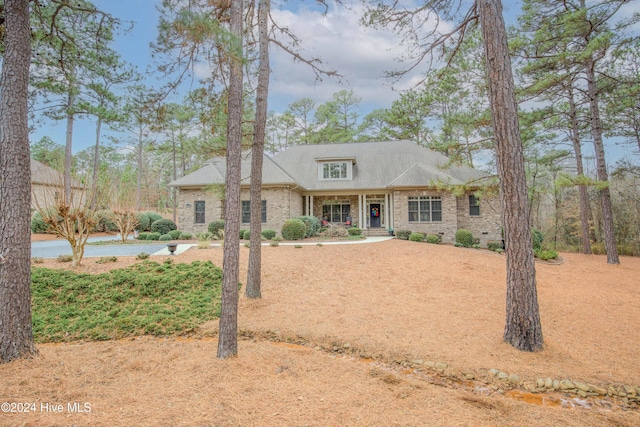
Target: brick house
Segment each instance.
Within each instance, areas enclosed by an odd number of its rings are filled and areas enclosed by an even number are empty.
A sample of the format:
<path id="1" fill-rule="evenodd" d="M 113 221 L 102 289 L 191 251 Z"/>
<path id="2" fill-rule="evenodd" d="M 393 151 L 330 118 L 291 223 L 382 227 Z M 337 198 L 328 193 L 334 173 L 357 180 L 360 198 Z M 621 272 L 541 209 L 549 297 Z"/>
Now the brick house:
<path id="1" fill-rule="evenodd" d="M 499 199 L 495 196 L 483 196 L 481 203 L 476 192 L 487 182 L 485 174 L 469 167 L 452 165 L 443 169 L 447 162 L 447 157 L 408 141 L 391 141 L 336 144 L 302 145 L 294 146 L 272 157 L 264 155 L 263 170 L 262 211 L 263 229 L 279 230 L 286 219 L 303 215 L 317 216 L 324 223 L 336 226 L 358 226 L 368 234 L 387 234 L 387 229 L 402 230 L 440 235 L 443 242 L 452 243 L 457 229 L 467 228 L 486 246 L 487 241 L 501 239 L 501 212 Z M 205 231 L 211 221 L 223 218 L 224 203 L 220 199 L 225 178 L 226 163 L 224 157 L 210 159 L 202 168 L 171 183 L 170 186 L 179 188 L 178 225 L 181 230 L 193 232 Z M 249 200 L 250 154 L 244 152 L 241 169 L 242 227 L 249 228 Z M 460 197 L 441 189 L 448 185 L 464 186 L 467 190 Z"/>

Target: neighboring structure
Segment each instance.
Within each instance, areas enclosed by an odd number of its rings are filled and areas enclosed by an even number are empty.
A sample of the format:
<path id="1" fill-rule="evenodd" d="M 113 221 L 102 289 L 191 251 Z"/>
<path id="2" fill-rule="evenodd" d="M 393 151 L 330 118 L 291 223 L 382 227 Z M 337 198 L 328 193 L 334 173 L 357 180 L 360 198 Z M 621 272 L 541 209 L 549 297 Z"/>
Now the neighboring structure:
<path id="1" fill-rule="evenodd" d="M 31 208 L 33 212 L 37 207 L 44 208 L 48 207 L 57 202 L 64 193 L 64 175 L 50 167 L 36 160 L 31 159 L 31 187 L 32 191 L 31 200 Z M 72 182 L 72 194 L 75 194 L 78 201 L 84 200 L 84 186 L 74 180 Z"/>
<path id="2" fill-rule="evenodd" d="M 392 141 L 294 146 L 272 157 L 265 156 L 263 167 L 262 215 L 263 229 L 279 230 L 286 219 L 303 215 L 316 216 L 329 226 L 358 226 L 370 234 L 379 231 L 387 235 L 387 229 L 402 229 L 429 234 L 439 234 L 444 242 L 453 243 L 456 229 L 467 228 L 485 245 L 488 240 L 501 240 L 501 211 L 497 197 L 483 197 L 481 204 L 475 193 L 486 183 L 486 175 L 472 168 L 461 166 L 442 167 L 448 163 L 446 157 L 409 141 Z M 213 158 L 204 167 L 171 183 L 179 189 L 178 212 L 179 229 L 194 232 L 205 231 L 211 221 L 223 218 L 224 202 L 219 198 L 223 193 L 226 163 L 224 158 Z M 245 152 L 242 163 L 242 225 L 248 229 L 250 216 L 249 199 L 250 155 Z M 450 191 L 441 190 L 448 185 L 463 185 L 468 189 L 463 196 L 457 197 Z"/>

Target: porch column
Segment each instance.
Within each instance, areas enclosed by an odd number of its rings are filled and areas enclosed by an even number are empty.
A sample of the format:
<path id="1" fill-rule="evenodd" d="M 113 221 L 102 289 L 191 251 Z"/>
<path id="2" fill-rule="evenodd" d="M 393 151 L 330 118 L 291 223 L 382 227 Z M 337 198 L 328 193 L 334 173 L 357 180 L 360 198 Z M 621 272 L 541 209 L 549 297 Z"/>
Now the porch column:
<path id="1" fill-rule="evenodd" d="M 362 199 L 361 208 L 362 221 L 361 222 L 361 227 L 362 231 L 367 229 L 367 225 L 366 221 L 367 219 L 366 212 L 366 193 L 365 193 L 361 195 Z"/>
<path id="2" fill-rule="evenodd" d="M 388 230 L 390 227 L 390 223 L 389 210 L 390 212 L 389 205 L 389 195 L 387 194 L 385 194 L 385 226 Z"/>
<path id="3" fill-rule="evenodd" d="M 307 216 L 314 216 L 314 197 L 315 196 L 311 195 L 309 197 L 309 215 Z"/>
<path id="4" fill-rule="evenodd" d="M 390 209 L 389 207 L 390 212 L 389 217 L 390 219 L 388 228 L 395 228 L 394 224 L 395 222 L 394 212 L 395 208 L 394 203 L 394 197 L 393 193 L 392 193 L 389 198 L 390 204 Z"/>

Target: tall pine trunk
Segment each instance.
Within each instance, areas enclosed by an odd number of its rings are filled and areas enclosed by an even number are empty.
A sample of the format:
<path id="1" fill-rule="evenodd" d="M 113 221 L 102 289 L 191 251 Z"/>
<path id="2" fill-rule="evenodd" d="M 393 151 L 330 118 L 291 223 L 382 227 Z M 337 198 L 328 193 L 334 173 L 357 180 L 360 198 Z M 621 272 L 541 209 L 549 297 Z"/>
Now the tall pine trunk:
<path id="1" fill-rule="evenodd" d="M 598 93 L 596 85 L 595 70 L 595 62 L 592 60 L 586 63 L 585 67 L 590 105 L 591 123 L 591 130 L 596 158 L 597 176 L 602 186 L 599 191 L 602 211 L 602 217 L 605 247 L 607 254 L 607 262 L 610 264 L 620 264 L 615 238 L 613 214 L 605 156 L 604 147 L 602 136 L 602 126 L 599 112 Z"/>
<path id="2" fill-rule="evenodd" d="M 0 80 L 0 169 L 2 173 L 0 186 L 0 363 L 37 354 L 33 338 L 31 308 L 31 267 L 30 214 L 31 186 L 27 104 L 31 43 L 28 0 L 4 0 L 5 30 L 5 49 Z"/>
<path id="3" fill-rule="evenodd" d="M 225 229 L 223 259 L 223 270 L 221 312 L 219 323 L 219 339 L 217 353 L 217 358 L 225 358 L 237 355 L 237 325 L 238 303 L 239 261 L 240 198 L 241 166 L 241 157 L 243 97 L 243 83 L 242 61 L 243 57 L 242 26 L 243 0 L 231 0 L 230 19 L 231 40 L 229 46 L 230 73 L 228 95 L 227 141 L 226 160 L 225 213 Z"/>
<path id="4" fill-rule="evenodd" d="M 266 128 L 269 75 L 268 26 L 269 0 L 260 0 L 258 8 L 259 43 L 259 61 L 258 82 L 256 98 L 256 113 L 254 131 L 254 139 L 252 147 L 252 162 L 250 192 L 251 215 L 250 222 L 250 249 L 247 282 L 245 290 L 245 295 L 250 298 L 261 298 L 261 242 L 262 208 L 261 196 L 264 144 Z"/>
<path id="5" fill-rule="evenodd" d="M 571 136 L 576 162 L 577 173 L 579 177 L 584 177 L 584 172 L 583 161 L 577 116 L 577 110 L 574 98 L 573 87 L 569 84 L 568 91 L 568 97 L 570 110 Z M 583 254 L 592 254 L 589 229 L 589 199 L 586 185 L 581 184 L 578 186 L 579 194 L 579 211 L 581 223 L 581 246 Z"/>
<path id="6" fill-rule="evenodd" d="M 503 339 L 519 350 L 534 351 L 542 349 L 543 339 L 537 297 L 535 268 L 530 226 L 523 218 L 529 218 L 529 209 L 523 151 L 519 128 L 512 70 L 508 50 L 505 26 L 502 14 L 502 6 L 500 0 L 477 0 L 476 4 L 478 8 L 485 48 L 490 101 L 495 137 L 501 200 L 503 208 L 507 278 L 506 307 L 506 322 Z"/>

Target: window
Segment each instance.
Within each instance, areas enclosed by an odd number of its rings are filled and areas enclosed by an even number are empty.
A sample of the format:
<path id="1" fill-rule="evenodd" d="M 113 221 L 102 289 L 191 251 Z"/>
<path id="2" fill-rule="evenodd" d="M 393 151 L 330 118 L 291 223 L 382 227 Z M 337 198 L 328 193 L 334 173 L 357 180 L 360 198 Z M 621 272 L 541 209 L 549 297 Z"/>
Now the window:
<path id="1" fill-rule="evenodd" d="M 409 197 L 408 204 L 409 222 L 435 222 L 442 221 L 442 202 L 440 196 L 419 196 L 415 197 Z"/>
<path id="2" fill-rule="evenodd" d="M 251 213 L 250 205 L 250 201 L 242 201 L 242 223 L 250 223 Z M 262 215 L 261 222 L 266 224 L 267 211 L 266 200 L 261 200 L 262 207 L 261 211 Z"/>
<path id="3" fill-rule="evenodd" d="M 469 195 L 469 215 L 472 216 L 480 216 L 480 203 L 478 198 L 477 198 L 473 195 Z"/>
<path id="4" fill-rule="evenodd" d="M 204 224 L 205 222 L 205 201 L 195 201 L 194 204 L 195 216 L 194 223 L 197 224 Z"/>
<path id="5" fill-rule="evenodd" d="M 325 162 L 319 163 L 319 180 L 350 180 L 352 172 L 351 163 L 346 161 L 337 161 L 335 162 Z"/>
<path id="6" fill-rule="evenodd" d="M 332 200 L 330 201 L 326 201 L 323 205 L 323 218 L 330 222 L 343 223 L 347 222 L 347 219 L 350 215 L 350 202 L 347 200 Z"/>

